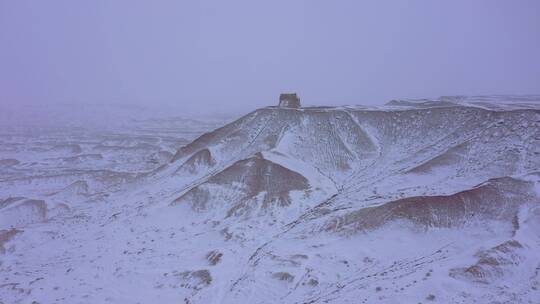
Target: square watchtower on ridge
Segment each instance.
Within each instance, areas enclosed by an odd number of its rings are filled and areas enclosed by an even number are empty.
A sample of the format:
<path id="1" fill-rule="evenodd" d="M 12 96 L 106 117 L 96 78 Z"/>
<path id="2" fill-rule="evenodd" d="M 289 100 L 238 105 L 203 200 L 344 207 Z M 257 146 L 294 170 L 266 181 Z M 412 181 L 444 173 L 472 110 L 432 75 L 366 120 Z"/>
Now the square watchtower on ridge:
<path id="1" fill-rule="evenodd" d="M 296 93 L 282 93 L 281 95 L 280 93 L 279 103 L 279 107 L 290 108 L 299 108 L 301 107 L 300 102 L 300 100 Z"/>

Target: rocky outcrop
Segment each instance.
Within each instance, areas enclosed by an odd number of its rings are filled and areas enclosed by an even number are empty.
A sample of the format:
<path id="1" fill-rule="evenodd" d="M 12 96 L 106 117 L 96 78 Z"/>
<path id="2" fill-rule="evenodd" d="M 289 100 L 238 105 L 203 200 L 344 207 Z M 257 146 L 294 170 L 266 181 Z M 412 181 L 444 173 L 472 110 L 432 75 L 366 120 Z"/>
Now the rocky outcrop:
<path id="1" fill-rule="evenodd" d="M 205 269 L 200 270 L 192 271 L 186 271 L 178 273 L 173 273 L 173 275 L 179 277 L 182 282 L 180 286 L 184 288 L 192 289 L 198 291 L 212 283 L 212 277 L 210 272 Z"/>
<path id="2" fill-rule="evenodd" d="M 177 171 L 177 173 L 183 173 L 196 174 L 203 170 L 208 169 L 214 166 L 216 162 L 213 158 L 210 151 L 207 149 L 202 149 L 194 154 L 184 162 L 181 166 Z"/>
<path id="3" fill-rule="evenodd" d="M 332 219 L 324 226 L 327 231 L 338 231 L 342 230 L 367 232 L 381 227 L 392 222 L 402 220 L 413 224 L 424 229 L 433 228 L 460 228 L 469 225 L 476 225 L 485 221 L 498 220 L 511 224 L 516 216 L 521 205 L 535 201 L 537 197 L 533 183 L 506 177 L 491 180 L 472 189 L 459 192 L 451 195 L 411 197 L 385 203 L 379 206 L 364 208 Z"/>
<path id="4" fill-rule="evenodd" d="M 247 159 L 239 161 L 210 178 L 202 184 L 192 189 L 174 201 L 173 204 L 189 203 L 194 210 L 202 212 L 215 207 L 224 207 L 228 209 L 226 216 L 239 215 L 256 208 L 265 209 L 271 206 L 288 206 L 291 202 L 289 192 L 297 190 L 309 190 L 308 180 L 300 174 L 264 158 L 260 152 L 253 156 Z"/>
<path id="5" fill-rule="evenodd" d="M 3 167 L 10 167 L 15 166 L 21 163 L 16 159 L 10 158 L 8 159 L 0 159 L 0 168 Z"/>
<path id="6" fill-rule="evenodd" d="M 39 200 L 19 198 L 19 199 L 1 203 L 0 214 L 0 229 L 16 228 L 23 227 L 29 224 L 41 222 L 47 219 L 47 206 L 44 200 Z"/>
<path id="7" fill-rule="evenodd" d="M 481 251 L 476 254 L 477 262 L 469 267 L 452 269 L 450 272 L 450 276 L 480 283 L 489 283 L 504 276 L 507 267 L 516 266 L 524 259 L 519 252 L 523 247 L 521 243 L 515 240 L 510 240 L 489 249 Z"/>
<path id="8" fill-rule="evenodd" d="M 0 230 L 0 254 L 4 254 L 6 251 L 5 244 L 9 241 L 16 235 L 22 232 L 23 231 L 19 230 L 12 228 L 13 229 L 4 230 Z"/>

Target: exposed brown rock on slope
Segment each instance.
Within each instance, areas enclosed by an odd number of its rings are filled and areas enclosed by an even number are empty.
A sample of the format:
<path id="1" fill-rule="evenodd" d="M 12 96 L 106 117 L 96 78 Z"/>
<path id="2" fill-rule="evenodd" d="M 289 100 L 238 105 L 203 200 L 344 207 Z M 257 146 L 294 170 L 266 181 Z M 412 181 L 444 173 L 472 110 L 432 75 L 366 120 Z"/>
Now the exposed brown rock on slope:
<path id="1" fill-rule="evenodd" d="M 507 177 L 491 180 L 472 189 L 459 192 L 454 194 L 441 196 L 424 196 L 412 197 L 389 202 L 379 206 L 365 208 L 334 218 L 327 223 L 324 228 L 330 231 L 348 230 L 357 231 L 367 231 L 379 228 L 394 221 L 401 220 L 409 221 L 416 225 L 425 229 L 432 227 L 450 228 L 476 224 L 480 221 L 493 220 L 500 220 L 508 222 L 512 222 L 518 211 L 519 206 L 526 203 L 533 202 L 537 197 L 532 187 L 532 183 Z"/>
<path id="2" fill-rule="evenodd" d="M 305 190 L 309 189 L 309 184 L 307 179 L 298 173 L 265 159 L 260 153 L 256 153 L 253 157 L 239 161 L 210 178 L 204 183 L 192 189 L 174 201 L 174 204 L 178 204 L 188 202 L 194 210 L 201 211 L 209 210 L 213 201 L 218 199 L 221 204 L 227 207 L 227 216 L 241 214 L 252 208 L 251 204 L 257 205 L 256 198 L 259 194 L 263 194 L 262 200 L 258 203 L 263 210 L 271 205 L 285 206 L 290 204 L 290 191 L 299 190 Z M 223 189 L 223 191 L 216 196 L 217 189 Z"/>
<path id="3" fill-rule="evenodd" d="M 207 169 L 215 165 L 216 163 L 212 156 L 210 151 L 207 149 L 202 149 L 194 154 L 182 164 L 182 166 L 176 172 L 183 173 L 196 174 L 202 169 Z"/>

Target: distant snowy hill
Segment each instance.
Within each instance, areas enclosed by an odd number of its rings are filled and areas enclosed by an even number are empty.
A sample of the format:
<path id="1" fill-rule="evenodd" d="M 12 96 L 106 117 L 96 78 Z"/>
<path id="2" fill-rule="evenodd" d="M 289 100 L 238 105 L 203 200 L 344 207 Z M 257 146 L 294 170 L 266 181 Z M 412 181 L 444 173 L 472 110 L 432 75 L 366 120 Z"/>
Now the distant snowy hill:
<path id="1" fill-rule="evenodd" d="M 203 133 L 197 138 L 184 142 L 170 130 L 180 122 L 158 121 L 141 123 L 129 134 L 88 138 L 76 133 L 34 138 L 17 134 L 3 134 L 4 147 L 0 155 L 0 269 L 4 278 L 0 284 L 0 303 L 17 303 L 295 303 L 538 303 L 540 297 L 540 96 L 456 96 L 430 100 L 395 100 L 382 107 L 345 106 L 341 107 L 262 108 L 211 131 L 211 124 L 194 121 L 181 124 L 183 134 Z"/>

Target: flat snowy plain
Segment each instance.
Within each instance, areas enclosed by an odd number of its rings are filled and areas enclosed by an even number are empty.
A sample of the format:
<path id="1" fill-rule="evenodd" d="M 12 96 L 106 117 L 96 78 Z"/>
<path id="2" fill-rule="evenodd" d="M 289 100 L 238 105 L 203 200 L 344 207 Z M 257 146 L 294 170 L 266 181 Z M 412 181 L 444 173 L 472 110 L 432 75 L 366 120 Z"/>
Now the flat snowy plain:
<path id="1" fill-rule="evenodd" d="M 84 116 L 63 120 L 61 114 L 46 121 L 4 119 L 0 134 L 0 303 L 466 303 L 540 303 L 540 96 L 484 96 L 393 101 L 382 107 L 308 107 L 300 109 L 263 108 L 236 119 L 142 114 L 136 110 L 117 119 L 108 110 L 96 109 L 88 117 L 109 113 L 98 122 Z"/>

